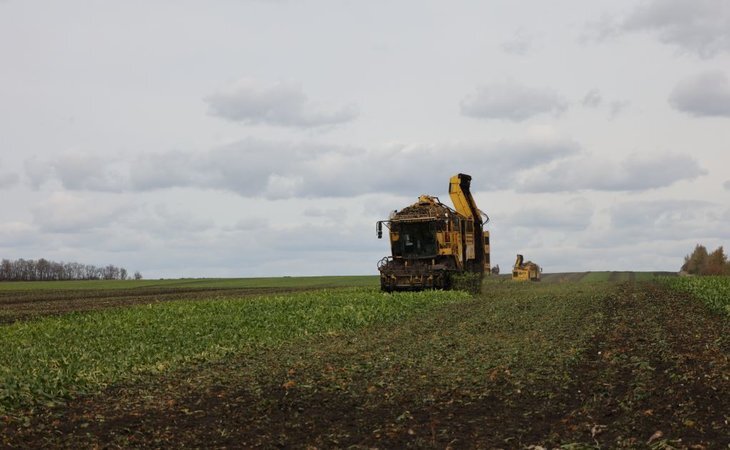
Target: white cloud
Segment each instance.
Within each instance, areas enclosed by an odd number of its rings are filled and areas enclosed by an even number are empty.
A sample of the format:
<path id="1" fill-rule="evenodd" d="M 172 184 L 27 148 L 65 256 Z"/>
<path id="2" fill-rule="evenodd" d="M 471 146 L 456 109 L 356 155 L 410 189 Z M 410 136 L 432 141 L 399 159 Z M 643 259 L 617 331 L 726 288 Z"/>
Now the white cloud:
<path id="1" fill-rule="evenodd" d="M 602 97 L 600 91 L 597 89 L 593 89 L 587 93 L 584 97 L 582 101 L 583 107 L 596 108 L 600 106 L 602 102 Z"/>
<path id="2" fill-rule="evenodd" d="M 326 224 L 305 223 L 295 225 L 289 224 L 276 227 L 270 233 L 266 233 L 260 243 L 263 247 L 284 252 L 311 252 L 315 249 L 317 252 L 336 251 L 356 252 L 373 250 L 381 245 L 374 236 L 374 224 L 361 223 L 354 225 L 349 225 L 338 222 L 330 222 Z M 374 268 L 376 261 L 372 261 Z"/>
<path id="3" fill-rule="evenodd" d="M 36 189 L 44 184 L 55 175 L 51 162 L 37 157 L 26 159 L 24 165 L 24 170 L 27 178 L 31 186 Z"/>
<path id="4" fill-rule="evenodd" d="M 77 152 L 73 153 L 65 153 L 62 157 L 52 160 L 41 160 L 37 158 L 28 159 L 25 163 L 25 170 L 32 186 L 39 187 L 54 177 L 58 179 L 66 189 L 114 192 L 120 192 L 125 186 L 125 174 L 127 170 L 123 161 L 117 157 L 103 157 Z"/>
<path id="5" fill-rule="evenodd" d="M 93 199 L 83 197 L 66 192 L 55 192 L 47 199 L 31 209 L 35 224 L 44 232 L 61 233 L 75 233 L 84 232 L 98 228 L 106 227 L 120 219 L 121 215 L 133 209 L 129 204 L 113 205 Z"/>
<path id="6" fill-rule="evenodd" d="M 0 222 L 0 247 L 12 248 L 13 247 L 28 245 L 35 243 L 39 243 L 39 238 L 43 238 L 39 235 L 37 227 L 29 223 L 18 221 L 12 221 L 8 222 Z"/>
<path id="7" fill-rule="evenodd" d="M 619 115 L 627 108 L 630 106 L 630 102 L 623 100 L 614 100 L 609 103 L 609 117 L 612 119 L 616 118 Z"/>
<path id="8" fill-rule="evenodd" d="M 434 180 L 472 168 L 475 189 L 498 189 L 509 188 L 519 173 L 577 153 L 579 148 L 576 143 L 546 128 L 534 128 L 521 140 L 483 143 L 399 144 L 363 149 L 316 144 L 297 144 L 249 139 L 203 152 L 171 152 L 139 156 L 128 162 L 110 162 L 116 170 L 125 167 L 125 172 L 115 172 L 113 187 L 131 191 L 143 191 L 179 187 L 228 190 L 245 197 L 265 197 L 271 199 L 303 197 L 345 197 L 377 192 L 401 193 L 428 192 Z M 98 186 L 99 191 L 107 191 L 110 187 L 100 182 L 98 173 L 108 172 L 105 166 L 99 166 L 97 172 L 78 171 L 75 165 L 53 160 L 45 163 L 36 161 L 30 165 L 34 170 L 45 165 L 53 168 L 53 173 L 65 188 L 75 190 Z"/>
<path id="9" fill-rule="evenodd" d="M 599 18 L 588 21 L 585 25 L 584 29 L 579 38 L 579 42 L 602 41 L 617 36 L 619 32 L 620 27 L 616 18 L 608 14 L 602 14 Z"/>
<path id="10" fill-rule="evenodd" d="M 588 22 L 582 40 L 595 40 L 600 41 L 628 33 L 646 32 L 655 35 L 660 42 L 677 48 L 680 52 L 694 54 L 703 59 L 712 58 L 721 53 L 730 51 L 730 4 L 724 0 L 647 0 L 624 15 L 603 14 L 598 19 Z"/>
<path id="11" fill-rule="evenodd" d="M 634 229 L 658 226 L 670 228 L 675 228 L 673 224 L 685 221 L 694 217 L 698 209 L 712 207 L 711 203 L 707 202 L 678 200 L 659 200 L 655 201 L 646 201 L 624 202 L 614 206 L 610 209 L 611 225 L 615 228 L 629 228 Z"/>
<path id="12" fill-rule="evenodd" d="M 592 89 L 583 97 L 582 102 L 584 108 L 598 109 L 605 104 L 604 98 L 598 89 Z M 614 119 L 624 111 L 629 106 L 630 102 L 623 100 L 614 100 L 607 103 L 606 105 L 608 109 L 609 118 Z"/>
<path id="13" fill-rule="evenodd" d="M 517 186 L 517 191 L 532 192 L 553 192 L 587 190 L 612 191 L 640 191 L 669 186 L 681 180 L 691 180 L 707 173 L 695 159 L 684 155 L 664 154 L 644 157 L 633 156 L 621 161 L 612 161 L 586 156 L 560 161 L 550 169 L 528 174 Z"/>
<path id="14" fill-rule="evenodd" d="M 726 74 L 719 71 L 709 71 L 684 79 L 677 84 L 670 95 L 669 102 L 675 109 L 697 117 L 708 116 L 719 116 L 730 117 L 730 83 Z"/>
<path id="15" fill-rule="evenodd" d="M 711 240 L 730 237 L 730 230 L 726 227 L 725 222 L 730 209 L 723 210 L 719 205 L 710 202 L 691 200 L 665 200 L 623 202 L 610 208 L 611 229 L 621 241 L 623 245 L 628 245 L 645 240 Z M 604 236 L 598 236 L 600 242 L 609 242 Z"/>
<path id="16" fill-rule="evenodd" d="M 587 228 L 591 223 L 594 211 L 594 208 L 590 201 L 584 198 L 574 198 L 562 203 L 553 205 L 530 204 L 522 208 L 508 216 L 500 218 L 501 224 L 511 227 L 522 227 L 534 230 L 540 229 L 573 230 L 582 230 Z"/>
<path id="17" fill-rule="evenodd" d="M 142 227 L 137 227 L 148 230 L 152 230 L 161 234 L 166 234 L 172 229 L 179 233 L 200 233 L 212 228 L 216 225 L 211 218 L 205 217 L 197 217 L 186 211 L 174 210 L 167 205 L 163 204 L 158 204 L 153 207 L 145 211 L 142 215 L 145 219 Z"/>
<path id="18" fill-rule="evenodd" d="M 224 227 L 224 231 L 247 231 L 262 230 L 270 228 L 269 222 L 267 219 L 258 217 L 250 217 L 248 218 L 239 220 L 231 226 Z"/>
<path id="19" fill-rule="evenodd" d="M 13 173 L 0 173 L 0 189 L 9 188 L 15 186 L 20 182 L 20 178 L 17 174 Z"/>
<path id="20" fill-rule="evenodd" d="M 509 54 L 521 56 L 527 55 L 533 47 L 535 38 L 534 36 L 527 34 L 524 31 L 520 30 L 514 33 L 510 38 L 502 43 L 501 47 L 503 51 Z"/>
<path id="21" fill-rule="evenodd" d="M 622 31 L 647 31 L 656 33 L 661 42 L 678 47 L 684 51 L 694 53 L 703 58 L 710 58 L 721 52 L 730 52 L 730 3 L 724 0 L 654 0 L 644 3 L 629 14 L 627 18 L 621 22 L 620 27 Z"/>
<path id="22" fill-rule="evenodd" d="M 429 191 L 432 181 L 470 168 L 475 190 L 515 189 L 520 192 L 555 192 L 585 190 L 638 191 L 669 186 L 680 180 L 691 180 L 706 173 L 693 158 L 684 155 L 666 154 L 643 157 L 634 156 L 621 161 L 602 160 L 581 153 L 579 145 L 547 128 L 534 127 L 522 140 L 475 143 L 457 142 L 441 144 L 394 144 L 364 149 L 318 144 L 301 144 L 248 139 L 204 152 L 173 152 L 139 155 L 128 161 L 108 161 L 110 168 L 100 162 L 95 171 L 87 170 L 86 157 L 45 161 L 32 160 L 32 171 L 47 165 L 55 177 L 49 176 L 44 181 L 57 179 L 65 189 L 106 192 L 111 191 L 139 192 L 173 188 L 217 189 L 236 193 L 244 197 L 263 197 L 269 199 L 347 197 L 374 193 L 409 194 Z"/>
<path id="23" fill-rule="evenodd" d="M 476 89 L 474 93 L 467 96 L 461 101 L 461 111 L 463 115 L 476 118 L 493 119 L 502 119 L 516 121 L 522 121 L 534 116 L 542 114 L 559 114 L 567 108 L 567 103 L 563 97 L 553 90 L 548 88 L 532 88 L 512 82 L 498 82 L 484 85 Z"/>
<path id="24" fill-rule="evenodd" d="M 358 113 L 357 108 L 352 104 L 335 109 L 319 107 L 307 98 L 300 85 L 282 82 L 266 84 L 250 79 L 241 79 L 205 98 L 209 106 L 209 110 L 212 115 L 224 118 L 233 121 L 254 124 L 264 124 L 295 127 L 313 127 L 338 124 L 351 121 L 357 117 Z"/>
<path id="25" fill-rule="evenodd" d="M 315 275 L 322 274 L 375 273 L 377 260 L 384 255 L 383 242 L 375 238 L 373 224 L 361 221 L 355 225 L 344 222 L 315 224 L 300 220 L 293 222 L 273 222 L 252 218 L 241 221 L 233 227 L 216 228 L 207 233 L 179 233 L 169 230 L 166 234 L 158 235 L 141 222 L 131 225 L 136 234 L 152 243 L 157 251 L 148 249 L 144 273 L 165 273 L 177 276 L 200 276 L 200 267 L 205 267 L 208 276 Z"/>
<path id="26" fill-rule="evenodd" d="M 343 207 L 333 208 L 309 207 L 303 210 L 303 215 L 307 217 L 317 218 L 336 219 L 342 220 L 346 215 L 346 211 Z"/>

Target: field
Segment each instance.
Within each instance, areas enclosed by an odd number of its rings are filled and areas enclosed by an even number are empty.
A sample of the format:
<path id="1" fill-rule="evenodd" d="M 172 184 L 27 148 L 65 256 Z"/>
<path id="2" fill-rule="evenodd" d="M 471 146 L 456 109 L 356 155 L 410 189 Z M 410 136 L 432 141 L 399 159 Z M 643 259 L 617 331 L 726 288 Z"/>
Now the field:
<path id="1" fill-rule="evenodd" d="M 231 280 L 165 280 L 132 282 L 0 283 L 0 409 L 0 447 L 119 447 L 478 448 L 727 448 L 730 395 L 730 313 L 727 308 L 729 279 L 664 277 L 662 273 L 592 272 L 571 274 L 546 274 L 542 283 L 514 283 L 500 276 L 488 281 L 478 296 L 455 292 L 381 294 L 377 289 L 377 277 L 332 277 Z"/>
<path id="2" fill-rule="evenodd" d="M 184 300 L 205 299 L 224 296 L 235 298 L 254 295 L 282 293 L 297 290 L 342 287 L 376 287 L 379 281 L 377 276 L 350 276 L 348 277 L 303 277 L 224 279 L 141 280 L 30 282 L 12 282 L 0 283 L 0 324 L 47 315 L 55 315 L 78 311 L 97 310 L 141 304 L 145 304 Z"/>
<path id="3" fill-rule="evenodd" d="M 711 308 L 719 312 L 730 315 L 730 284 L 728 277 L 712 276 L 714 277 L 674 277 L 663 281 L 674 289 L 686 292 L 702 300 Z"/>

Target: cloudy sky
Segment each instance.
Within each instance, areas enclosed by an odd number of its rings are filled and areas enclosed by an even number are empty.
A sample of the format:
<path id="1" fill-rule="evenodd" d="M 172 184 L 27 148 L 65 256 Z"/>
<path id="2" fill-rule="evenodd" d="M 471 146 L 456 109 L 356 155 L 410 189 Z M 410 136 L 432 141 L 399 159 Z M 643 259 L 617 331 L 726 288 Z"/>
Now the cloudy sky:
<path id="1" fill-rule="evenodd" d="M 116 264 L 149 277 L 375 274 L 377 260 L 389 252 L 387 240 L 376 240 L 374 223 L 428 193 L 448 201 L 448 177 L 459 172 L 471 174 L 477 202 L 490 216 L 494 262 L 507 269 L 518 252 L 543 265 L 546 272 L 597 270 L 676 270 L 698 241 L 712 248 L 730 242 L 730 0 L 578 1 L 395 1 L 313 0 L 127 1 L 123 2 L 0 0 L 0 258 L 41 258 L 97 264 Z"/>

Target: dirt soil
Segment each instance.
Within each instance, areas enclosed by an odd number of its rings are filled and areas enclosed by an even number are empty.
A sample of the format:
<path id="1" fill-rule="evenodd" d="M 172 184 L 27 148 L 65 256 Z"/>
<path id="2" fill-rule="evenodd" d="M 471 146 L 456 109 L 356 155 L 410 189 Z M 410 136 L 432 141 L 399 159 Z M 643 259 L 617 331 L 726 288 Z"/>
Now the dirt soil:
<path id="1" fill-rule="evenodd" d="M 76 399 L 61 407 L 36 410 L 17 417 L 0 418 L 1 446 L 14 448 L 78 447 L 353 448 L 557 448 L 649 448 L 723 449 L 729 445 L 730 365 L 729 321 L 685 295 L 670 292 L 655 284 L 626 282 L 615 291 L 598 299 L 600 324 L 588 348 L 578 355 L 565 373 L 519 380 L 498 368 L 484 374 L 485 383 L 469 378 L 449 378 L 449 373 L 418 365 L 418 342 L 433 343 L 435 367 L 449 367 L 451 350 L 459 353 L 461 339 L 484 335 L 479 316 L 487 311 L 484 301 L 447 306 L 433 316 L 412 321 L 389 329 L 315 338 L 307 345 L 288 346 L 221 363 L 200 366 L 131 385 L 115 386 L 98 395 Z"/>

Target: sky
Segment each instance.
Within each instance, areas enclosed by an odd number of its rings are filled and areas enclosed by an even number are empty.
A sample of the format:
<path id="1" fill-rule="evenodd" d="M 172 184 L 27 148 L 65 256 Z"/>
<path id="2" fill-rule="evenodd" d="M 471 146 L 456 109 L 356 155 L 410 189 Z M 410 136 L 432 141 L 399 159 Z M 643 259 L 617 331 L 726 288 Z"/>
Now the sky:
<path id="1" fill-rule="evenodd" d="M 80 1 L 0 0 L 0 258 L 46 259 L 99 265 L 116 264 L 149 278 L 377 274 L 376 262 L 390 251 L 387 239 L 377 240 L 374 222 L 430 193 L 449 205 L 448 179 L 456 173 L 470 174 L 476 203 L 490 216 L 492 262 L 506 272 L 519 252 L 541 265 L 546 273 L 597 270 L 676 271 L 698 242 L 712 249 L 730 243 L 730 0 L 475 1 L 233 0 Z"/>

